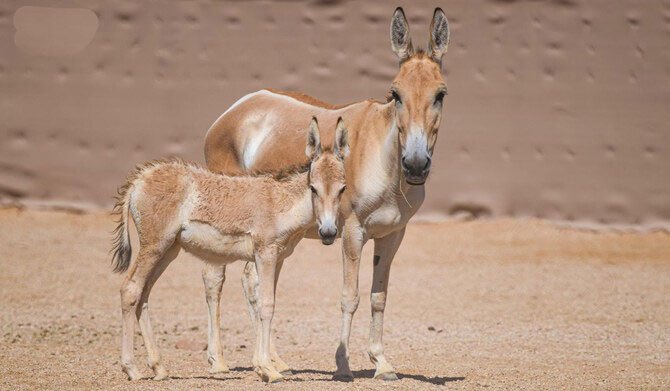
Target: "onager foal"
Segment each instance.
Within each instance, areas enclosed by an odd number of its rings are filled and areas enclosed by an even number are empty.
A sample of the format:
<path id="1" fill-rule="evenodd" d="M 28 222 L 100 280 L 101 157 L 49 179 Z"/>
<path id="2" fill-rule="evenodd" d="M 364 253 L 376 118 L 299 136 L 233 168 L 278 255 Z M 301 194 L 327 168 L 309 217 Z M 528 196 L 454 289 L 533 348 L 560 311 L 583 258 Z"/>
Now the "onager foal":
<path id="1" fill-rule="evenodd" d="M 290 255 L 307 230 L 316 225 L 323 244 L 332 244 L 336 238 L 340 199 L 344 189 L 344 160 L 348 153 L 347 132 L 342 120 L 338 120 L 333 149 L 322 149 L 316 117 L 312 119 L 308 133 L 306 152 L 310 163 L 279 175 L 229 176 L 213 173 L 203 168 L 176 160 L 151 162 L 139 167 L 129 177 L 121 192 L 116 209 L 121 216 L 114 248 L 114 270 L 118 272 L 129 271 L 121 286 L 121 301 L 123 318 L 122 337 L 122 366 L 130 380 L 140 379 L 140 375 L 134 363 L 133 340 L 135 322 L 137 317 L 148 354 L 148 363 L 158 380 L 167 377 L 149 321 L 148 300 L 153 285 L 182 248 L 208 263 L 222 265 L 239 260 L 255 262 L 259 279 L 260 313 L 260 339 L 256 345 L 256 354 L 259 358 L 256 371 L 264 381 L 273 382 L 283 379 L 270 357 L 270 333 L 274 307 L 276 280 L 283 261 Z M 127 220 L 129 215 L 133 218 L 139 237 L 140 248 L 138 257 L 131 263 L 131 250 Z"/>

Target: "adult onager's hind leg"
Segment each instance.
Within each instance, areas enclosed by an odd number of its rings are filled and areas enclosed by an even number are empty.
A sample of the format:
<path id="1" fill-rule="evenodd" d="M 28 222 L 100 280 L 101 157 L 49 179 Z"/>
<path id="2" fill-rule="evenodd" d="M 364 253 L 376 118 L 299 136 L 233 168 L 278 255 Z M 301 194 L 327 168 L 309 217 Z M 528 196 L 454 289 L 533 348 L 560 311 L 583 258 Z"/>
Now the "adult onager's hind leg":
<path id="1" fill-rule="evenodd" d="M 242 277 L 242 281 L 249 314 L 252 322 L 252 327 L 256 334 L 256 344 L 252 360 L 252 364 L 254 368 L 258 367 L 258 362 L 260 342 L 260 319 L 258 307 L 259 296 L 258 293 L 258 275 L 254 263 L 248 262 L 245 266 Z M 284 376 L 289 376 L 293 374 L 289 366 L 281 359 L 276 350 L 273 332 L 271 332 L 270 341 L 270 351 L 271 359 L 276 369 Z M 277 266 L 277 271 L 275 277 L 275 291 L 276 293 L 278 279 L 284 261 L 280 261 Z"/>
<path id="2" fill-rule="evenodd" d="M 208 305 L 208 361 L 211 365 L 209 373 L 224 373 L 229 372 L 229 368 L 223 356 L 223 352 L 222 345 L 220 328 L 221 324 L 221 315 L 220 302 L 222 289 L 225 279 L 226 265 L 206 263 L 202 271 L 202 277 L 205 288 L 207 307 Z"/>
<path id="3" fill-rule="evenodd" d="M 341 381 L 353 381 L 353 376 L 349 364 L 349 339 L 352 320 L 359 303 L 358 273 L 359 273 L 361 253 L 366 240 L 363 230 L 357 223 L 352 224 L 348 221 L 343 228 L 342 241 L 343 269 L 343 283 L 341 303 L 342 317 L 340 343 L 336 352 L 336 362 L 337 368 L 335 373 L 333 379 Z"/>
<path id="4" fill-rule="evenodd" d="M 148 357 L 148 364 L 154 372 L 154 379 L 159 380 L 167 377 L 167 372 L 161 363 L 161 357 L 150 324 L 148 306 L 148 300 L 151 289 L 164 270 L 176 256 L 179 248 L 175 246 L 164 252 L 159 249 L 146 247 L 141 248 L 137 258 L 130 268 L 121 288 L 121 302 L 123 322 L 122 327 L 122 356 L 121 360 L 123 369 L 131 381 L 140 379 L 140 374 L 134 362 L 133 342 L 135 322 L 139 322 Z"/>
<path id="5" fill-rule="evenodd" d="M 378 379 L 389 380 L 398 380 L 394 369 L 384 356 L 382 337 L 383 333 L 383 318 L 387 296 L 388 284 L 390 273 L 390 268 L 394 257 L 404 236 L 405 228 L 399 231 L 394 232 L 382 238 L 374 239 L 374 245 L 373 278 L 370 298 L 372 315 L 370 328 L 368 353 L 371 360 L 375 365 L 376 369 L 374 377 Z"/>

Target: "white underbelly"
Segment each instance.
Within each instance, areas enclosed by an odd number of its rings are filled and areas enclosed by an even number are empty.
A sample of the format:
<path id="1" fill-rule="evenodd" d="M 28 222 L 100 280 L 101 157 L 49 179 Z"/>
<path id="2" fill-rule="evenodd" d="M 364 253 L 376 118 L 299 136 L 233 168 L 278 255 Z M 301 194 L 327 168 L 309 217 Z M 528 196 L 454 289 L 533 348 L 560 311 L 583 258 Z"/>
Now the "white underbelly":
<path id="1" fill-rule="evenodd" d="M 254 261 L 253 241 L 250 234 L 235 234 L 237 235 L 224 234 L 210 225 L 206 223 L 195 221 L 186 222 L 180 234 L 179 240 L 182 246 L 187 252 L 191 253 L 207 262 L 220 263 L 228 263 L 240 260 L 243 261 Z"/>

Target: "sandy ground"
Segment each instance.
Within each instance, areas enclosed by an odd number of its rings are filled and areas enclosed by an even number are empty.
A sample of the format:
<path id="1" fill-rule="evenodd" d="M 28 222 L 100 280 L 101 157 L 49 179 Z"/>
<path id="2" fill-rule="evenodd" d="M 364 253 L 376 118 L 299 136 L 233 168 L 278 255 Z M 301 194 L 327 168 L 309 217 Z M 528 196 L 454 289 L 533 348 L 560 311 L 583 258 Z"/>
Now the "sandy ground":
<path id="1" fill-rule="evenodd" d="M 174 344 L 181 339 L 206 341 L 206 311 L 198 261 L 183 254 L 171 265 L 152 293 L 152 318 L 171 379 L 160 382 L 146 380 L 130 384 L 119 369 L 120 315 L 118 289 L 121 277 L 110 272 L 108 253 L 113 222 L 109 216 L 9 210 L 0 211 L 0 389 L 192 389 L 205 387 L 299 389 L 426 389 L 445 387 L 456 389 L 578 389 L 668 389 L 670 385 L 670 235 L 663 233 L 636 234 L 594 233 L 560 229 L 539 221 L 501 220 L 411 225 L 393 267 L 385 327 L 385 349 L 401 380 L 390 383 L 372 380 L 373 368 L 366 355 L 372 246 L 368 244 L 361 272 L 361 303 L 354 322 L 351 346 L 355 383 L 331 382 L 339 330 L 341 274 L 338 246 L 324 247 L 314 241 L 303 241 L 285 267 L 279 285 L 276 323 L 279 351 L 297 373 L 280 385 L 264 386 L 250 368 L 252 338 L 239 280 L 241 265 L 230 266 L 222 304 L 226 357 L 233 370 L 228 374 L 209 376 L 204 352 L 177 349 Z M 135 337 L 138 364 L 146 359 L 140 336 Z"/>

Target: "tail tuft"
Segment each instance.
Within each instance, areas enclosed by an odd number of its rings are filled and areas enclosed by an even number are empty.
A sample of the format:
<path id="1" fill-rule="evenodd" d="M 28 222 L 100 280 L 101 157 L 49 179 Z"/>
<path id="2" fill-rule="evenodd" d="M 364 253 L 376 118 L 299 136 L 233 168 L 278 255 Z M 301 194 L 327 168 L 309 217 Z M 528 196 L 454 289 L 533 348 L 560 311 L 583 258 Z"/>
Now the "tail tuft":
<path id="1" fill-rule="evenodd" d="M 117 201 L 115 205 L 113 213 L 118 214 L 119 218 L 117 227 L 113 232 L 114 237 L 113 246 L 111 251 L 112 255 L 112 260 L 113 272 L 118 273 L 125 272 L 129 266 L 132 254 L 132 249 L 129 235 L 128 224 L 128 216 L 129 202 L 128 198 L 130 186 L 130 181 L 118 191 Z"/>

